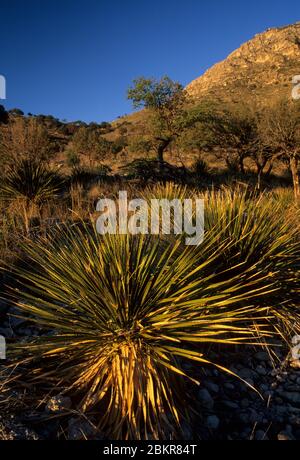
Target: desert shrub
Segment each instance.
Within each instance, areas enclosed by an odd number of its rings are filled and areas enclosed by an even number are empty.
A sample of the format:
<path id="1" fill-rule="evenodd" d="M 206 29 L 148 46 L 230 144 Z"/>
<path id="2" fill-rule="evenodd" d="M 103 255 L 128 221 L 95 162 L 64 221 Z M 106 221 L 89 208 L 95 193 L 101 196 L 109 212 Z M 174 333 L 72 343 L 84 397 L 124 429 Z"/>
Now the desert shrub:
<path id="1" fill-rule="evenodd" d="M 226 164 L 227 170 L 230 175 L 236 176 L 240 176 L 240 171 L 239 162 L 237 158 L 229 158 L 231 159 L 227 159 Z"/>
<path id="2" fill-rule="evenodd" d="M 98 177 L 98 179 L 104 178 L 108 176 L 111 172 L 112 171 L 110 167 L 109 166 L 104 164 L 99 164 L 101 165 L 96 166 L 95 171 Z"/>
<path id="3" fill-rule="evenodd" d="M 209 172 L 209 167 L 205 160 L 198 158 L 193 165 L 192 170 L 196 177 L 200 179 L 208 176 L 210 171 Z"/>
<path id="4" fill-rule="evenodd" d="M 142 193 L 143 198 L 150 200 L 154 198 L 171 200 L 175 199 L 200 198 L 204 199 L 205 205 L 205 231 L 215 235 L 217 247 L 221 246 L 228 240 L 228 246 L 221 251 L 215 262 L 215 272 L 220 275 L 220 279 L 229 278 L 247 269 L 249 278 L 256 273 L 264 274 L 268 280 L 276 285 L 274 292 L 258 299 L 257 304 L 267 305 L 273 310 L 280 322 L 280 328 L 276 322 L 271 325 L 286 335 L 298 330 L 300 326 L 299 282 L 300 254 L 299 221 L 299 209 L 293 200 L 293 193 L 286 190 L 258 195 L 250 191 L 224 189 L 220 191 L 201 193 L 190 188 L 172 183 L 158 184 L 153 187 L 147 187 Z M 198 248 L 200 260 L 204 261 L 203 254 L 203 249 L 209 241 L 205 235 L 204 243 Z M 178 237 L 169 234 L 168 240 L 173 241 Z"/>
<path id="5" fill-rule="evenodd" d="M 257 335 L 265 335 L 264 326 L 267 309 L 252 307 L 252 298 L 271 289 L 267 283 L 261 288 L 256 289 L 258 279 L 248 280 L 246 288 L 243 287 L 243 275 L 224 281 L 216 280 L 214 260 L 217 254 L 210 254 L 201 265 L 198 261 L 198 251 L 181 245 L 179 240 L 172 246 L 159 238 L 144 236 L 100 236 L 89 226 L 84 224 L 63 229 L 51 239 L 28 244 L 22 248 L 27 256 L 27 265 L 13 270 L 18 282 L 12 292 L 17 308 L 49 333 L 9 347 L 9 353 L 12 360 L 32 359 L 33 377 L 36 384 L 40 381 L 78 394 L 79 409 L 99 414 L 99 427 L 111 439 L 166 439 L 180 435 L 183 420 L 192 412 L 182 380 L 194 378 L 185 374 L 182 364 L 186 359 L 205 365 L 210 364 L 207 345 L 214 343 L 226 345 L 257 341 Z M 218 246 L 217 253 L 224 250 L 224 246 Z M 210 247 L 216 243 L 210 239 Z M 254 314 L 257 322 L 253 326 Z"/>
<path id="6" fill-rule="evenodd" d="M 185 179 L 186 171 L 182 168 L 177 168 L 166 162 L 160 162 L 155 159 L 137 159 L 126 165 L 121 169 L 121 173 L 125 175 L 130 179 L 137 179 L 146 182 L 151 181 L 155 182 L 162 181 L 182 181 Z"/>
<path id="7" fill-rule="evenodd" d="M 284 193 L 282 201 L 271 194 L 264 194 L 259 196 L 243 191 L 226 189 L 219 192 L 209 192 L 205 194 L 205 226 L 207 231 L 213 231 L 219 240 L 219 244 L 228 239 L 231 241 L 231 245 L 221 253 L 218 262 L 218 272 L 242 263 L 242 271 L 245 265 L 255 267 L 255 271 L 265 273 L 267 277 L 275 283 L 277 289 L 274 295 L 269 294 L 265 299 L 260 299 L 259 302 L 268 304 L 282 321 L 285 327 L 288 323 L 292 329 L 299 326 L 299 265 L 300 258 L 299 219 L 299 210 L 292 214 L 287 212 L 285 208 L 286 197 Z M 235 272 L 239 271 L 237 266 Z"/>
<path id="8" fill-rule="evenodd" d="M 72 186 L 82 186 L 86 188 L 99 181 L 99 179 L 105 179 L 111 171 L 110 167 L 106 165 L 99 165 L 94 168 L 88 168 L 79 166 L 73 168 L 69 177 L 69 184 Z"/>
<path id="9" fill-rule="evenodd" d="M 147 181 L 151 179 L 155 179 L 159 174 L 159 165 L 157 161 L 152 159 L 137 159 L 132 162 L 122 167 L 121 173 L 131 178 L 138 179 L 145 181 Z"/>
<path id="10" fill-rule="evenodd" d="M 116 155 L 124 150 L 127 146 L 127 140 L 125 136 L 122 135 L 117 138 L 116 138 L 114 142 L 111 143 L 111 153 L 115 155 Z"/>
<path id="11" fill-rule="evenodd" d="M 28 159 L 21 159 L 9 167 L 3 180 L 0 187 L 0 195 L 6 200 L 15 204 L 18 203 L 23 214 L 25 226 L 28 232 L 30 223 L 30 218 L 35 212 L 39 212 L 41 206 L 48 200 L 60 192 L 63 185 L 63 180 L 58 171 L 49 169 L 45 164 Z"/>
<path id="12" fill-rule="evenodd" d="M 1 185 L 1 193 L 5 198 L 12 199 L 20 197 L 24 197 L 29 200 L 39 203 L 51 197 L 60 190 L 63 182 L 57 171 L 51 170 L 41 163 L 25 159 L 26 160 L 21 160 L 10 167 L 6 174 L 2 184 Z"/>
<path id="13" fill-rule="evenodd" d="M 95 176 L 94 172 L 89 169 L 79 166 L 73 168 L 69 177 L 69 183 L 71 186 L 78 185 L 89 185 L 94 179 L 95 181 Z"/>
<path id="14" fill-rule="evenodd" d="M 234 246 L 229 249 L 232 251 L 236 250 L 236 255 L 239 260 L 253 262 L 262 264 L 270 257 L 279 245 L 281 249 L 285 248 L 285 255 L 289 254 L 293 255 L 294 251 L 298 249 L 298 241 L 297 234 L 294 230 L 295 217 L 287 220 L 284 210 L 283 202 L 279 200 L 274 199 L 274 195 L 268 194 L 257 195 L 247 191 L 224 189 L 222 191 L 212 192 L 207 192 L 203 197 L 205 201 L 206 217 L 206 230 L 215 229 L 221 238 L 229 238 L 234 241 Z M 279 261 L 284 265 L 284 260 Z"/>
<path id="15" fill-rule="evenodd" d="M 1 132 L 0 141 L 0 149 L 2 161 L 8 166 L 19 161 L 21 157 L 31 161 L 49 163 L 54 157 L 59 150 L 57 143 L 52 139 L 44 125 L 36 118 L 16 117 L 11 117 L 6 129 Z"/>
<path id="16" fill-rule="evenodd" d="M 5 123 L 5 124 L 9 121 L 9 117 L 8 113 L 5 109 L 3 105 L 0 105 L 0 125 L 1 123 Z"/>
<path id="17" fill-rule="evenodd" d="M 67 165 L 70 167 L 74 168 L 78 168 L 80 164 L 80 159 L 79 155 L 75 152 L 73 150 L 69 149 L 66 153 L 67 159 Z"/>

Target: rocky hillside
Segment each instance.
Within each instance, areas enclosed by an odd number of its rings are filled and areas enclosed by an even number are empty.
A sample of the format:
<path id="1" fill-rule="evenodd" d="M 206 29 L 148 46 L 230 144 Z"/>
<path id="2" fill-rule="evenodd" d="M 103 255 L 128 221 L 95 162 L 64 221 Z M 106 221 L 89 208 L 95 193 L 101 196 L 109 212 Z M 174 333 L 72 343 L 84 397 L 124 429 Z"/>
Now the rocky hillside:
<path id="1" fill-rule="evenodd" d="M 190 83 L 187 87 L 188 93 L 196 99 L 209 96 L 221 100 L 237 102 L 242 100 L 246 101 L 256 99 L 258 103 L 264 103 L 270 98 L 291 93 L 293 75 L 300 75 L 300 21 L 296 24 L 284 27 L 271 29 L 259 34 L 232 53 L 222 62 L 216 64 L 200 77 Z"/>

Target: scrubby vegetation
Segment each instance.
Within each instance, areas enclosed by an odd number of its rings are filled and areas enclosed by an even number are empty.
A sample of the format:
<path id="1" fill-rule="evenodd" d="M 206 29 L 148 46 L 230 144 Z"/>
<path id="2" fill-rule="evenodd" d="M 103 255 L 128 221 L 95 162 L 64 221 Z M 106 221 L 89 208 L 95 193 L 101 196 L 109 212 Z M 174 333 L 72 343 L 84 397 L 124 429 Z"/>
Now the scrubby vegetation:
<path id="1" fill-rule="evenodd" d="M 299 278 L 299 181 L 298 176 L 300 115 L 296 103 L 279 103 L 275 106 L 250 110 L 246 107 L 221 107 L 209 100 L 194 106 L 180 85 L 166 78 L 159 81 L 139 78 L 128 93 L 135 104 L 145 106 L 141 134 L 138 123 L 123 120 L 113 123 L 64 123 L 52 117 L 25 115 L 20 111 L 2 112 L 0 130 L 0 162 L 4 173 L 0 183 L 1 201 L 1 256 L 3 299 L 12 312 L 30 325 L 35 333 L 9 337 L 8 362 L 14 386 L 31 385 L 38 396 L 36 404 L 48 394 L 71 397 L 75 410 L 92 418 L 98 431 L 111 439 L 166 439 L 183 437 L 184 426 L 200 415 L 191 389 L 199 383 L 193 367 L 212 366 L 228 375 L 238 377 L 227 364 L 216 358 L 215 350 L 266 348 L 272 356 L 274 346 L 289 344 L 300 329 Z M 120 190 L 126 190 L 131 198 L 158 199 L 185 199 L 197 196 L 205 201 L 205 239 L 199 247 L 187 247 L 180 236 L 170 235 L 143 236 L 113 235 L 100 236 L 95 230 L 96 202 L 100 197 L 115 198 Z"/>

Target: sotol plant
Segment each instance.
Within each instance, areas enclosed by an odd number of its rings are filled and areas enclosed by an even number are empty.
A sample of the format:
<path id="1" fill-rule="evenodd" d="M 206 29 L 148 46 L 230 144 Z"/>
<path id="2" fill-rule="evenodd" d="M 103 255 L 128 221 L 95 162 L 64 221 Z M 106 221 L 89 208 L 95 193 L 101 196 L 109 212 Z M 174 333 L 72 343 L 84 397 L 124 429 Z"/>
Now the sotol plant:
<path id="1" fill-rule="evenodd" d="M 221 251 L 215 261 L 215 272 L 220 274 L 221 279 L 232 277 L 245 270 L 245 265 L 249 270 L 248 274 L 263 271 L 269 283 L 276 285 L 273 296 L 269 293 L 267 297 L 258 299 L 258 304 L 268 305 L 272 309 L 279 321 L 275 324 L 285 336 L 299 332 L 300 326 L 299 282 L 300 254 L 299 220 L 299 210 L 294 204 L 289 206 L 290 194 L 286 190 L 280 189 L 275 193 L 266 193 L 259 196 L 239 189 L 233 191 L 225 188 L 219 191 L 212 191 L 202 194 L 186 187 L 171 184 L 159 184 L 152 189 L 146 188 L 142 195 L 147 200 L 166 197 L 170 200 L 177 199 L 183 200 L 187 198 L 203 198 L 205 203 L 205 231 L 215 235 L 217 247 L 224 245 L 224 242 L 229 241 L 229 245 Z M 208 241 L 206 237 L 199 251 L 199 264 L 207 257 L 206 252 L 203 259 L 203 249 Z"/>
<path id="2" fill-rule="evenodd" d="M 285 194 L 276 196 L 272 194 L 263 194 L 257 197 L 253 194 L 237 190 L 233 191 L 226 189 L 219 192 L 212 192 L 205 194 L 205 226 L 207 231 L 213 231 L 220 244 L 229 238 L 232 244 L 225 251 L 221 253 L 218 262 L 218 270 L 223 270 L 241 262 L 248 267 L 252 266 L 255 271 L 263 271 L 270 283 L 272 281 L 276 287 L 273 295 L 259 301 L 269 305 L 273 310 L 281 324 L 281 330 L 289 330 L 293 333 L 299 331 L 300 323 L 299 284 L 300 252 L 299 223 L 299 211 L 295 209 L 293 215 L 287 211 L 285 203 L 286 199 Z"/>
<path id="3" fill-rule="evenodd" d="M 23 214 L 25 228 L 28 233 L 30 224 L 30 217 L 33 212 L 40 209 L 40 206 L 47 200 L 56 195 L 61 188 L 63 182 L 57 171 L 50 170 L 43 163 L 30 159 L 21 159 L 9 167 L 0 188 L 0 193 L 2 197 L 10 201 L 17 202 L 20 204 Z"/>
<path id="4" fill-rule="evenodd" d="M 206 261 L 199 265 L 197 252 L 192 248 L 182 247 L 180 241 L 170 245 L 160 239 L 146 236 L 98 236 L 90 226 L 82 225 L 63 229 L 49 241 L 31 242 L 24 248 L 28 258 L 25 267 L 14 270 L 19 285 L 11 292 L 20 310 L 40 326 L 51 332 L 24 343 L 16 344 L 8 350 L 14 359 L 32 360 L 32 377 L 36 380 L 64 387 L 66 391 L 79 395 L 79 408 L 84 411 L 93 408 L 99 415 L 99 427 L 112 439 L 166 438 L 180 433 L 181 423 L 190 411 L 185 393 L 181 391 L 179 383 L 186 378 L 182 366 L 183 360 L 193 360 L 201 365 L 210 363 L 205 345 L 213 343 L 230 344 L 256 342 L 269 333 L 264 330 L 265 319 L 269 314 L 266 308 L 253 308 L 252 299 L 272 289 L 267 283 L 263 288 L 257 288 L 260 275 L 245 284 L 245 276 L 241 275 L 228 281 L 217 281 L 214 272 L 214 255 L 211 250 Z M 224 251 L 225 247 L 220 246 L 216 252 Z M 216 242 L 210 238 L 210 246 Z"/>

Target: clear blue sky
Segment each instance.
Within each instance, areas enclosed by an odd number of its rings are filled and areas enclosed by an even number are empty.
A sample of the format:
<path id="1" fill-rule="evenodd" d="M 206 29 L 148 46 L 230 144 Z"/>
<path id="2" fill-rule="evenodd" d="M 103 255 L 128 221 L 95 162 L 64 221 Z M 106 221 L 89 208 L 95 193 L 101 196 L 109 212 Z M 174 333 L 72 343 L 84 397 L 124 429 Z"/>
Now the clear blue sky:
<path id="1" fill-rule="evenodd" d="M 184 84 L 199 76 L 214 63 L 221 60 L 255 34 L 271 27 L 285 25 L 300 20 L 300 0 L 253 0 L 248 2 L 240 0 L 34 0 L 0 0 L 0 73 L 7 78 L 7 99 L 4 105 L 9 108 L 20 107 L 24 112 L 51 114 L 62 119 L 92 121 L 109 121 L 131 110 L 130 102 L 126 100 L 126 90 L 134 78 L 142 75 L 159 77 L 166 74 Z"/>

